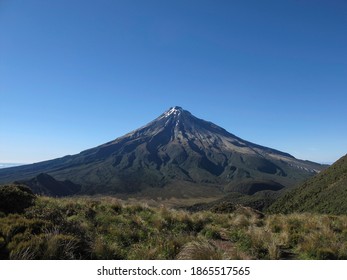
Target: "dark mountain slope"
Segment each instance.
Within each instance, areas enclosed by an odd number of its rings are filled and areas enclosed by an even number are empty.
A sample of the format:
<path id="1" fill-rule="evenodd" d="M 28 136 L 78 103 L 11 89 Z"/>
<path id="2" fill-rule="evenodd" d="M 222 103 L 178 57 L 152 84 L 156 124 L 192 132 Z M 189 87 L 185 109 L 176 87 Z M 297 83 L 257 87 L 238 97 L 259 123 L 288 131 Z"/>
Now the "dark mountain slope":
<path id="1" fill-rule="evenodd" d="M 347 154 L 327 169 L 286 194 L 280 198 L 269 208 L 269 212 L 274 213 L 310 212 L 314 212 L 332 214 L 347 214 Z"/>
<path id="2" fill-rule="evenodd" d="M 266 190 L 268 191 L 260 191 L 253 195 L 249 195 L 237 192 L 232 192 L 219 199 L 208 203 L 200 203 L 196 204 L 186 207 L 181 207 L 193 212 L 200 211 L 208 211 L 224 213 L 233 212 L 241 205 L 257 210 L 262 211 L 266 210 L 278 197 L 279 192 Z"/>
<path id="3" fill-rule="evenodd" d="M 82 186 L 82 193 L 92 194 L 97 193 L 134 193 L 149 189 L 156 193 L 155 189 L 159 187 L 189 185 L 190 189 L 202 186 L 207 186 L 224 193 L 224 188 L 232 190 L 234 186 L 244 182 L 256 181 L 271 182 L 285 186 L 291 186 L 323 169 L 321 165 L 311 162 L 298 160 L 289 154 L 248 142 L 228 132 L 222 128 L 214 124 L 195 117 L 187 111 L 179 107 L 173 107 L 148 124 L 115 140 L 75 155 L 39 163 L 0 170 L 0 183 L 9 182 L 33 177 L 40 173 L 47 173 L 59 180 L 69 180 Z"/>
<path id="4" fill-rule="evenodd" d="M 81 186 L 75 184 L 68 180 L 64 181 L 56 181 L 52 176 L 42 173 L 37 176 L 29 180 L 25 180 L 17 182 L 16 183 L 28 186 L 35 194 L 58 197 L 64 196 L 68 196 L 73 195 L 77 193 L 81 190 Z"/>

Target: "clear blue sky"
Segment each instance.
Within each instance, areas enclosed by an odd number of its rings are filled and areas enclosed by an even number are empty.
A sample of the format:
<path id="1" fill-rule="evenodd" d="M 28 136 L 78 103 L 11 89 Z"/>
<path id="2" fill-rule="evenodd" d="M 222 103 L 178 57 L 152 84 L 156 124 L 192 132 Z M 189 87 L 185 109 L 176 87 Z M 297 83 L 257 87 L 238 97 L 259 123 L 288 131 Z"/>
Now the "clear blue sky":
<path id="1" fill-rule="evenodd" d="M 179 105 L 199 117 L 213 122 L 242 138 L 252 142 L 285 151 L 299 158 L 322 162 L 332 162 L 347 153 L 347 4 L 344 0 L 274 0 L 270 1 L 248 0 L 145 1 L 123 0 L 61 0 L 57 1 L 37 0 L 0 0 L 0 162 L 13 162 L 30 163 L 76 153 L 114 139 L 147 123 L 172 106 Z"/>

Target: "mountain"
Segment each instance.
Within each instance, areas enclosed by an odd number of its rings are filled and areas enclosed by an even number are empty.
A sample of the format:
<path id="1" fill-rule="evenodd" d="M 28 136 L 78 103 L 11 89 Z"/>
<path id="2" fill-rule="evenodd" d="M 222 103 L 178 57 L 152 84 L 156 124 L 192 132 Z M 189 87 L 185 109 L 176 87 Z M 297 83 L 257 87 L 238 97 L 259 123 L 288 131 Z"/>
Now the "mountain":
<path id="1" fill-rule="evenodd" d="M 269 211 L 271 213 L 281 213 L 304 212 L 313 212 L 331 214 L 347 214 L 347 155 L 345 155 L 331 166 L 322 172 L 287 193 L 270 206 Z"/>
<path id="2" fill-rule="evenodd" d="M 176 106 L 171 108 L 146 125 L 110 142 L 77 154 L 43 162 L 0 170 L 0 183 L 4 183 L 31 178 L 41 173 L 46 173 L 58 180 L 68 180 L 82 186 L 81 193 L 87 194 L 106 193 L 139 193 L 150 196 L 195 196 L 216 195 L 240 190 L 240 186 L 247 188 L 253 193 L 268 189 L 275 190 L 294 185 L 324 169 L 322 165 L 308 161 L 298 160 L 289 154 L 246 141 L 228 132 L 224 129 L 210 122 L 198 118 L 180 107 Z M 254 186 L 245 186 L 250 184 Z"/>
<path id="3" fill-rule="evenodd" d="M 13 167 L 16 166 L 22 165 L 24 164 L 16 163 L 0 163 L 0 169 L 5 168 Z"/>
<path id="4" fill-rule="evenodd" d="M 52 176 L 42 173 L 29 180 L 23 180 L 14 183 L 28 186 L 35 194 L 50 196 L 57 197 L 68 196 L 73 195 L 79 192 L 81 188 L 81 186 L 75 184 L 68 180 L 62 181 L 56 181 Z"/>

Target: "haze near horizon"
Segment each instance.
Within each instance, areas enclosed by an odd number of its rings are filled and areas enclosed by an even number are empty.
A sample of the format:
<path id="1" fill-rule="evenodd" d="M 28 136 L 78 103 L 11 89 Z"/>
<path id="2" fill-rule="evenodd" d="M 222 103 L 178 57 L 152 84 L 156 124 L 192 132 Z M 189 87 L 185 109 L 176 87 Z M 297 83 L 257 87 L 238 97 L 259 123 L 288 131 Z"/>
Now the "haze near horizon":
<path id="1" fill-rule="evenodd" d="M 0 1 L 0 111 L 3 115 L 0 119 L 0 162 L 31 163 L 78 153 L 83 150 L 108 142 L 150 122 L 170 107 L 178 105 L 200 118 L 209 121 L 246 140 L 289 153 L 298 158 L 320 162 L 333 162 L 346 153 L 347 134 L 346 130 L 347 40 L 345 34 L 347 2 L 341 1 L 216 1 L 63 1 L 58 2 L 36 1 L 25 2 L 13 1 Z"/>

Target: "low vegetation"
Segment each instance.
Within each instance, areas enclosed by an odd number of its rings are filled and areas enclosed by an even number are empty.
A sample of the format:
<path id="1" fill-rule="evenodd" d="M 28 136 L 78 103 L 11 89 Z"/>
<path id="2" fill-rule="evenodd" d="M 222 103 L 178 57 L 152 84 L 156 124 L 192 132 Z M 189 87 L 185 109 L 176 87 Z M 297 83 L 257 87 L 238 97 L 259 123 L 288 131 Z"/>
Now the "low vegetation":
<path id="1" fill-rule="evenodd" d="M 25 204 L 25 211 L 4 211 L 4 201 L 2 196 L 0 219 L 0 259 L 347 259 L 347 216 L 320 215 L 316 214 L 265 215 L 246 207 L 237 207 L 230 213 L 219 213 L 208 211 L 201 211 L 193 213 L 182 210 L 170 209 L 164 206 L 150 207 L 144 204 L 129 203 L 110 197 L 51 198 L 45 197 L 37 197 L 29 204 Z"/>
<path id="2" fill-rule="evenodd" d="M 12 185 L 5 185 L 0 188 L 0 212 L 7 213 L 21 213 L 27 208 L 33 205 L 35 200 L 35 196 L 31 190 L 27 187 L 23 185 L 16 185 L 10 184 Z"/>
<path id="3" fill-rule="evenodd" d="M 295 212 L 311 212 L 323 214 L 347 214 L 347 205 L 346 201 L 347 195 L 347 154 L 328 168 L 287 193 L 281 197 L 270 206 L 266 211 L 273 213 L 282 213 L 287 214 Z"/>

